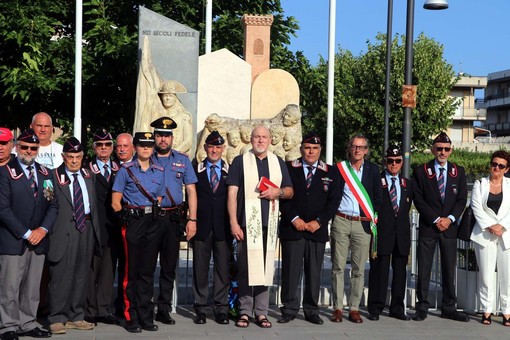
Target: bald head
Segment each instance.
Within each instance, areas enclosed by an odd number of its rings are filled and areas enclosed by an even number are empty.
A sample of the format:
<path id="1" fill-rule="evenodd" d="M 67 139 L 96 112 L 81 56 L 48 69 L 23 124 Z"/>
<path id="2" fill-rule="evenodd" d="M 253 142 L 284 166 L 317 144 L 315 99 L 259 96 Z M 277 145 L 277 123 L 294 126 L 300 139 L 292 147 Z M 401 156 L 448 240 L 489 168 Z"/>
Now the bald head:
<path id="1" fill-rule="evenodd" d="M 129 133 L 122 133 L 117 136 L 116 140 L 116 144 L 115 151 L 118 158 L 122 163 L 130 161 L 132 158 L 134 153 L 133 138 Z"/>
<path id="2" fill-rule="evenodd" d="M 259 125 L 252 131 L 251 138 L 252 150 L 255 155 L 260 158 L 264 158 L 267 154 L 268 149 L 271 141 L 271 135 L 269 129 L 263 125 Z"/>
<path id="3" fill-rule="evenodd" d="M 35 132 L 40 142 L 40 146 L 48 146 L 51 142 L 51 137 L 53 132 L 53 128 L 52 119 L 50 115 L 44 112 L 39 112 L 33 116 L 31 125 L 30 126 Z"/>

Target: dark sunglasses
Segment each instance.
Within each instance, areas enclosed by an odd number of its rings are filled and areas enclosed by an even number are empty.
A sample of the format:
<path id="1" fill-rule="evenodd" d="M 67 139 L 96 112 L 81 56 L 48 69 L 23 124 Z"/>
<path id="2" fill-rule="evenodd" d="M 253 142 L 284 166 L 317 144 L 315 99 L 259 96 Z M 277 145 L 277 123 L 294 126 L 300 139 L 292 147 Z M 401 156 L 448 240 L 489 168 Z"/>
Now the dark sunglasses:
<path id="1" fill-rule="evenodd" d="M 507 168 L 507 165 L 502 164 L 495 162 L 490 162 L 490 166 L 493 168 L 500 168 L 498 169 L 502 170 Z"/>
<path id="2" fill-rule="evenodd" d="M 445 152 L 449 152 L 451 151 L 451 147 L 436 147 L 436 151 L 441 152 L 444 150 Z"/>
<path id="3" fill-rule="evenodd" d="M 95 142 L 94 144 L 99 147 L 111 147 L 113 144 L 113 142 Z"/>
<path id="4" fill-rule="evenodd" d="M 394 163 L 398 164 L 402 163 L 402 159 L 393 159 L 387 158 L 386 160 L 387 164 L 392 164 Z"/>
<path id="5" fill-rule="evenodd" d="M 39 147 L 40 146 L 31 146 L 23 145 L 19 145 L 19 148 L 22 150 L 26 150 L 30 149 L 32 151 L 38 151 Z"/>
<path id="6" fill-rule="evenodd" d="M 3 146 L 7 145 L 10 141 L 0 141 L 0 145 L 4 145 Z"/>

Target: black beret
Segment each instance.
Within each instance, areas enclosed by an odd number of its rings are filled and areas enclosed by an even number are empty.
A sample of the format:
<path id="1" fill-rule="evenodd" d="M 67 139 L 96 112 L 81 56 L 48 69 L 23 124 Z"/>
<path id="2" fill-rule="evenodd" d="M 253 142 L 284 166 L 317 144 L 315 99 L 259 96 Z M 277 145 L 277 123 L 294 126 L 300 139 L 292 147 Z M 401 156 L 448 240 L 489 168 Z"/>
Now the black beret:
<path id="1" fill-rule="evenodd" d="M 113 141 L 113 139 L 111 135 L 106 129 L 103 128 L 99 128 L 95 133 L 93 137 L 93 141 L 95 142 L 102 141 Z"/>
<path id="2" fill-rule="evenodd" d="M 206 137 L 205 143 L 209 145 L 223 145 L 225 141 L 218 131 L 214 131 L 212 132 L 211 132 L 207 138 Z"/>
<path id="3" fill-rule="evenodd" d="M 402 152 L 400 148 L 396 145 L 390 145 L 386 151 L 386 157 L 397 157 L 402 156 Z"/>
<path id="4" fill-rule="evenodd" d="M 35 133 L 33 129 L 30 128 L 25 130 L 18 136 L 17 141 L 22 141 L 28 143 L 35 143 L 39 144 L 39 140 Z"/>
<path id="5" fill-rule="evenodd" d="M 133 144 L 136 145 L 143 143 L 152 143 L 154 144 L 155 142 L 154 138 L 153 133 L 149 132 L 136 132 L 133 138 Z"/>
<path id="6" fill-rule="evenodd" d="M 319 135 L 318 134 L 314 132 L 311 132 L 309 133 L 303 137 L 301 144 L 305 143 L 314 144 L 321 144 L 321 140 Z"/>
<path id="7" fill-rule="evenodd" d="M 83 151 L 83 147 L 79 140 L 78 139 L 74 137 L 70 137 L 64 144 L 63 148 L 63 152 L 76 153 Z"/>
<path id="8" fill-rule="evenodd" d="M 451 145 L 451 140 L 448 135 L 444 132 L 442 132 L 433 140 L 433 144 L 438 143 L 450 143 Z"/>
<path id="9" fill-rule="evenodd" d="M 172 128 L 173 129 L 177 127 L 177 126 L 176 122 L 172 119 L 169 117 L 163 116 L 153 121 L 150 125 L 150 126 L 154 128 L 154 132 L 160 132 L 169 134 L 173 134 Z"/>

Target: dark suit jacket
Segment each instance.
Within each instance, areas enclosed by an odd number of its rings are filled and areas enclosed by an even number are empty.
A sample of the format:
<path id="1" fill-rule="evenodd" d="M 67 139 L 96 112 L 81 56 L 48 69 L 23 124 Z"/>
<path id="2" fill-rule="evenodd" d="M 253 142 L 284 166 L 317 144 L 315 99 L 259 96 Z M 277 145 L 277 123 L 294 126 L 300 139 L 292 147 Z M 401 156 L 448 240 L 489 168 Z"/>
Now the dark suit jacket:
<path id="1" fill-rule="evenodd" d="M 111 206 L 111 201 L 112 189 L 115 176 L 120 167 L 114 160 L 111 160 L 111 173 L 108 181 L 102 174 L 97 164 L 97 158 L 93 157 L 88 166 L 90 170 L 96 175 L 95 187 L 100 225 L 101 247 L 111 244 L 112 237 L 115 237 L 115 228 L 118 228 L 115 223 L 115 219 L 113 215 L 113 210 Z"/>
<path id="2" fill-rule="evenodd" d="M 298 240 L 303 238 L 319 242 L 328 242 L 328 223 L 334 216 L 340 201 L 340 175 L 336 166 L 331 166 L 321 161 L 320 160 L 314 174 L 310 188 L 306 189 L 305 171 L 301 157 L 296 161 L 286 162 L 293 185 L 294 194 L 291 200 L 282 200 L 280 203 L 280 210 L 282 215 L 280 223 L 279 236 L 281 240 Z M 297 231 L 293 225 L 291 220 L 298 216 L 306 222 L 319 219 L 321 227 L 313 233 L 306 231 Z"/>
<path id="3" fill-rule="evenodd" d="M 49 241 L 48 237 L 44 237 L 36 247 L 32 247 L 27 241 L 22 238 L 29 229 L 33 230 L 43 226 L 50 234 L 58 215 L 58 201 L 55 194 L 51 200 L 45 198 L 43 186 L 44 181 L 51 181 L 54 188 L 56 186 L 52 174 L 49 169 L 36 163 L 34 163 L 38 186 L 38 197 L 34 199 L 32 189 L 28 180 L 16 157 L 11 157 L 11 160 L 4 166 L 0 168 L 0 255 L 22 255 L 28 246 L 38 254 L 44 254 L 48 251 L 49 245 Z"/>
<path id="4" fill-rule="evenodd" d="M 194 167 L 198 181 L 196 184 L 197 198 L 198 203 L 197 212 L 197 231 L 194 240 L 204 241 L 209 235 L 212 229 L 215 241 L 231 240 L 230 226 L 227 209 L 227 192 L 226 179 L 229 167 L 228 164 L 221 160 L 221 176 L 217 191 L 213 193 L 206 170 L 206 162 L 205 160 Z"/>
<path id="5" fill-rule="evenodd" d="M 54 175 L 56 179 L 56 186 L 55 191 L 59 200 L 59 214 L 50 238 L 51 243 L 47 258 L 50 262 L 57 262 L 61 260 L 65 253 L 67 247 L 65 246 L 68 242 L 70 228 L 75 228 L 75 223 L 73 217 L 73 204 L 71 196 L 72 182 L 65 171 L 65 164 L 61 164 L 58 168 L 53 170 Z M 96 242 L 94 243 L 97 245 L 101 244 L 99 226 L 100 225 L 99 218 L 98 208 L 95 191 L 95 183 L 96 177 L 89 171 L 85 169 L 80 169 L 85 181 L 89 198 L 91 221 Z M 96 255 L 100 255 L 100 250 L 97 246 L 95 250 Z"/>
<path id="6" fill-rule="evenodd" d="M 384 171 L 380 174 L 383 188 L 381 209 L 379 211 L 379 217 L 377 225 L 378 235 L 378 254 L 383 255 L 391 255 L 396 245 L 399 255 L 404 256 L 409 255 L 410 247 L 410 219 L 409 212 L 412 204 L 413 196 L 413 182 L 403 177 L 399 176 L 396 185 L 400 185 L 401 191 L 398 214 L 395 216 L 388 188 L 392 183 L 386 183 L 386 172 Z"/>
<path id="7" fill-rule="evenodd" d="M 452 214 L 458 222 L 467 203 L 467 186 L 464 168 L 448 161 L 448 174 L 445 192 L 445 200 L 442 204 L 434 166 L 434 160 L 415 168 L 413 173 L 414 189 L 414 197 L 415 205 L 420 214 L 419 223 L 419 232 L 420 237 L 429 237 L 436 238 L 440 232 L 433 222 L 439 217 L 446 217 Z M 452 223 L 444 233 L 447 238 L 457 238 L 457 223 Z"/>
<path id="8" fill-rule="evenodd" d="M 376 164 L 371 162 L 367 160 L 364 160 L 362 179 L 361 181 L 368 194 L 371 199 L 372 204 L 375 212 L 379 212 L 382 202 L 382 188 L 379 174 L 380 174 L 379 168 Z M 340 176 L 340 190 L 342 197 L 344 192 L 344 188 L 346 183 L 342 176 Z M 366 233 L 370 234 L 370 222 L 361 222 Z M 360 207 L 360 215 L 365 216 L 363 211 Z"/>

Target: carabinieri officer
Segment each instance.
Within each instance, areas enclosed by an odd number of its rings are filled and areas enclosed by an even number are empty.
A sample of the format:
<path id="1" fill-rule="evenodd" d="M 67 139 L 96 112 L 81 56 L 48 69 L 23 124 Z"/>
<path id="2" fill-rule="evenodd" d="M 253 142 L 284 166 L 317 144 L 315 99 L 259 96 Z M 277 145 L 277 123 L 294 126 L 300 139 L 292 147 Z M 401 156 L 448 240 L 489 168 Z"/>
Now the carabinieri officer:
<path id="1" fill-rule="evenodd" d="M 164 168 L 153 162 L 151 158 L 155 145 L 153 134 L 149 132 L 137 132 L 134 137 L 137 158 L 133 161 L 124 164 L 118 172 L 113 186 L 112 201 L 112 207 L 121 221 L 122 225 L 122 234 L 126 252 L 127 271 L 125 275 L 124 286 L 124 300 L 125 308 L 124 315 L 127 321 L 125 328 L 128 332 L 137 333 L 143 330 L 150 331 L 158 331 L 158 326 L 153 323 L 153 304 L 151 300 L 153 296 L 153 276 L 156 266 L 159 240 L 158 235 L 158 222 L 160 218 L 158 206 L 164 194 Z"/>

